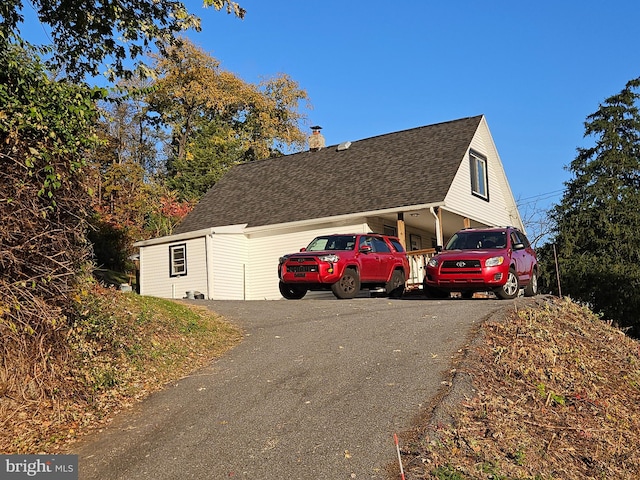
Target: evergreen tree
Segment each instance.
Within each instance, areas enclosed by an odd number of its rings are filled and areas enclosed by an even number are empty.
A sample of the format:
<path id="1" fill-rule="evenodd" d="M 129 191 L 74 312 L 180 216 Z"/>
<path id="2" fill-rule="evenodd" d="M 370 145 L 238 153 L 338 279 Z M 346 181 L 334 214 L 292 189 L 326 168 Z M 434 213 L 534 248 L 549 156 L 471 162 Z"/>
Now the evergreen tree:
<path id="1" fill-rule="evenodd" d="M 595 141 L 592 147 L 578 149 L 577 156 L 568 167 L 574 177 L 565 184 L 567 188 L 560 203 L 550 212 L 555 224 L 555 240 L 557 247 L 562 294 L 590 304 L 592 308 L 621 327 L 629 327 L 634 335 L 640 335 L 640 113 L 638 108 L 640 77 L 629 82 L 621 92 L 606 99 L 596 112 L 587 117 L 585 124 L 585 137 L 592 137 Z"/>

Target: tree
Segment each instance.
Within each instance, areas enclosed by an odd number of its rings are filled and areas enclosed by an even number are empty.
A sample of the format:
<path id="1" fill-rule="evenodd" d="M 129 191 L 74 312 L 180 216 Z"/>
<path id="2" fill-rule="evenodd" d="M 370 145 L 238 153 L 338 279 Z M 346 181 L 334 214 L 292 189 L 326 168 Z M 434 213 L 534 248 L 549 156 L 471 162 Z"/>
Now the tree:
<path id="1" fill-rule="evenodd" d="M 159 121 L 170 131 L 171 141 L 167 163 L 168 186 L 179 191 L 184 199 L 196 200 L 209 189 L 230 166 L 240 162 L 263 159 L 273 155 L 280 155 L 283 149 L 302 148 L 307 138 L 298 125 L 306 117 L 297 111 L 301 100 L 307 100 L 307 94 L 285 74 L 266 81 L 257 86 L 245 82 L 233 74 L 220 68 L 220 62 L 189 41 L 185 39 L 181 48 L 167 47 L 167 53 L 156 57 L 155 71 L 157 79 L 148 98 L 149 111 L 157 114 Z"/>
<path id="2" fill-rule="evenodd" d="M 157 127 L 157 123 L 154 119 L 149 117 L 145 96 L 152 87 L 149 79 L 132 78 L 127 80 L 121 80 L 111 93 L 108 99 L 101 104 L 102 116 L 98 127 L 109 140 L 110 153 L 109 158 L 103 159 L 102 164 L 122 163 L 127 160 L 138 164 L 149 175 L 155 174 L 163 165 L 164 161 L 158 148 L 166 139 L 166 133 Z"/>
<path id="3" fill-rule="evenodd" d="M 124 0 L 117 2 L 88 2 L 80 0 L 34 0 L 29 3 L 35 10 L 40 21 L 50 27 L 55 50 L 51 63 L 53 69 L 64 71 L 67 77 L 75 80 L 82 79 L 85 74 L 97 75 L 100 64 L 107 58 L 113 58 L 114 63 L 110 69 L 111 78 L 130 73 L 125 64 L 126 60 L 135 59 L 147 52 L 154 46 L 161 51 L 168 45 L 179 43 L 178 33 L 191 28 L 200 31 L 200 19 L 187 11 L 183 2 L 174 0 Z M 0 4 L 0 46 L 19 37 L 18 27 L 25 17 L 21 13 L 24 5 L 23 0 L 3 0 Z M 235 2 L 230 0 L 204 0 L 204 6 L 226 11 L 242 18 L 246 11 Z"/>
<path id="4" fill-rule="evenodd" d="M 594 137 L 595 143 L 591 148 L 579 148 L 577 156 L 568 167 L 574 177 L 566 183 L 566 190 L 561 201 L 551 212 L 555 227 L 555 242 L 557 246 L 562 293 L 588 303 L 597 311 L 620 326 L 632 328 L 635 335 L 640 334 L 640 235 L 640 115 L 638 108 L 640 77 L 629 82 L 621 92 L 606 99 L 596 112 L 588 116 L 585 125 L 585 137 Z"/>
<path id="5" fill-rule="evenodd" d="M 106 90 L 90 87 L 78 81 L 86 74 L 95 74 L 99 63 L 111 55 L 115 59 L 114 74 L 125 73 L 124 59 L 136 57 L 155 42 L 172 46 L 174 32 L 197 23 L 195 17 L 188 15 L 182 4 L 172 0 L 125 0 L 121 2 L 95 2 L 35 0 L 31 3 L 41 20 L 52 27 L 56 49 L 52 59 L 66 75 L 66 80 L 55 80 L 39 56 L 50 51 L 34 48 L 20 38 L 17 28 L 21 20 L 22 0 L 0 1 L 0 342 L 0 367 L 4 397 L 11 403 L 4 406 L 20 412 L 24 403 L 53 404 L 60 395 L 72 396 L 83 379 L 74 377 L 69 334 L 76 320 L 86 315 L 80 299 L 87 296 L 83 274 L 90 271 L 91 248 L 86 233 L 93 205 L 88 182 L 88 159 L 99 142 L 94 130 L 99 116 L 97 103 L 106 97 Z M 122 154 L 121 168 L 112 171 L 114 180 L 122 179 L 130 166 L 142 169 L 140 154 L 127 159 Z M 228 9 L 240 16 L 245 12 L 228 0 L 205 0 L 206 4 Z M 114 194 L 122 195 L 128 180 L 112 182 Z M 173 221 L 183 211 L 173 205 L 166 215 Z M 115 142 L 113 152 L 125 153 Z M 124 45 L 116 42 L 124 37 Z"/>
<path id="6" fill-rule="evenodd" d="M 94 257 L 99 267 L 123 272 L 132 266 L 129 257 L 134 253 L 133 242 L 154 236 L 169 235 L 178 222 L 193 207 L 190 203 L 177 201 L 178 193 L 170 191 L 162 182 L 158 145 L 166 139 L 166 135 L 159 129 L 155 128 L 147 113 L 147 105 L 142 99 L 149 86 L 138 81 L 123 81 L 103 105 L 102 116 L 97 126 L 97 132 L 102 144 L 93 151 L 91 183 L 93 201 L 93 212 L 89 236 L 94 248 Z"/>

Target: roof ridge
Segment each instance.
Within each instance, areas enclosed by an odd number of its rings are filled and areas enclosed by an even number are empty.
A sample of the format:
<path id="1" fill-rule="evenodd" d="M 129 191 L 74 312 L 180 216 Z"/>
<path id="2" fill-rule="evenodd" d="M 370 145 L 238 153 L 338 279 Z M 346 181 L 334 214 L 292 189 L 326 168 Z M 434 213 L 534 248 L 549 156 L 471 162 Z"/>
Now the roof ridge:
<path id="1" fill-rule="evenodd" d="M 391 132 L 384 133 L 360 139 L 354 141 L 362 141 L 381 137 L 389 135 L 394 135 L 400 133 L 410 132 L 416 130 L 433 127 L 440 126 L 453 123 L 482 118 L 485 114 L 478 114 L 480 115 L 471 116 L 445 121 L 429 124 L 424 125 Z"/>
<path id="2" fill-rule="evenodd" d="M 379 135 L 354 141 L 349 149 L 339 152 L 333 145 L 314 152 L 308 150 L 281 156 L 234 165 L 204 196 L 196 207 L 176 228 L 176 233 L 210 227 L 245 223 L 251 226 L 269 225 L 316 218 L 326 218 L 403 206 L 443 201 L 484 115 L 478 115 Z"/>
<path id="3" fill-rule="evenodd" d="M 443 126 L 449 124 L 482 118 L 485 114 L 478 114 L 480 115 L 471 116 L 430 124 L 405 129 L 391 132 L 383 133 L 359 139 L 350 141 L 352 144 L 365 141 L 402 133 L 406 133 L 432 127 Z M 311 152 L 308 150 L 303 150 L 275 157 L 271 157 L 260 160 L 256 160 L 247 162 L 243 162 L 235 165 L 236 168 L 245 165 L 255 165 L 256 162 L 264 162 L 277 160 L 281 161 L 285 158 L 305 154 L 310 154 L 317 155 L 319 151 L 335 149 L 339 144 L 328 145 L 316 152 Z"/>

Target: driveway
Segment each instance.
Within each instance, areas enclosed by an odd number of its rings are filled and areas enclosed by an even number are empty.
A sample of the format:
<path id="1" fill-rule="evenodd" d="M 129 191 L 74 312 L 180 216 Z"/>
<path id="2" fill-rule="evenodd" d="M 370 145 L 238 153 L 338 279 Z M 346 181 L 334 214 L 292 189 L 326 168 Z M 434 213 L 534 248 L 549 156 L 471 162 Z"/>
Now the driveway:
<path id="1" fill-rule="evenodd" d="M 407 430 L 437 393 L 455 353 L 466 345 L 474 326 L 492 313 L 514 303 L 489 299 L 432 301 L 420 299 L 357 298 L 352 300 L 306 299 L 299 301 L 197 301 L 245 329 L 244 342 L 209 366 L 173 384 L 118 417 L 106 430 L 89 437 L 70 452 L 80 454 L 80 478 L 89 480 L 180 479 L 211 479 L 240 478 L 261 480 L 328 479 L 388 479 L 387 467 L 397 461 L 393 434 Z"/>

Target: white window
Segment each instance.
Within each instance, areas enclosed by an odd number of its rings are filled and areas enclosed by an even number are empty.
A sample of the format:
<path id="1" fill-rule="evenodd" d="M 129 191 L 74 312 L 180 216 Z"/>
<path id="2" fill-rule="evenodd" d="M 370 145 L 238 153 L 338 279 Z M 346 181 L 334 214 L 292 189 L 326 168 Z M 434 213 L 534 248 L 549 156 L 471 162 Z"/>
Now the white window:
<path id="1" fill-rule="evenodd" d="M 489 200 L 488 186 L 487 163 L 487 159 L 483 156 L 470 150 L 470 162 L 471 178 L 472 194 L 486 200 Z"/>
<path id="2" fill-rule="evenodd" d="M 186 244 L 181 244 L 179 245 L 174 245 L 169 247 L 170 261 L 170 276 L 173 277 L 179 276 L 186 275 L 187 271 L 186 264 Z"/>

